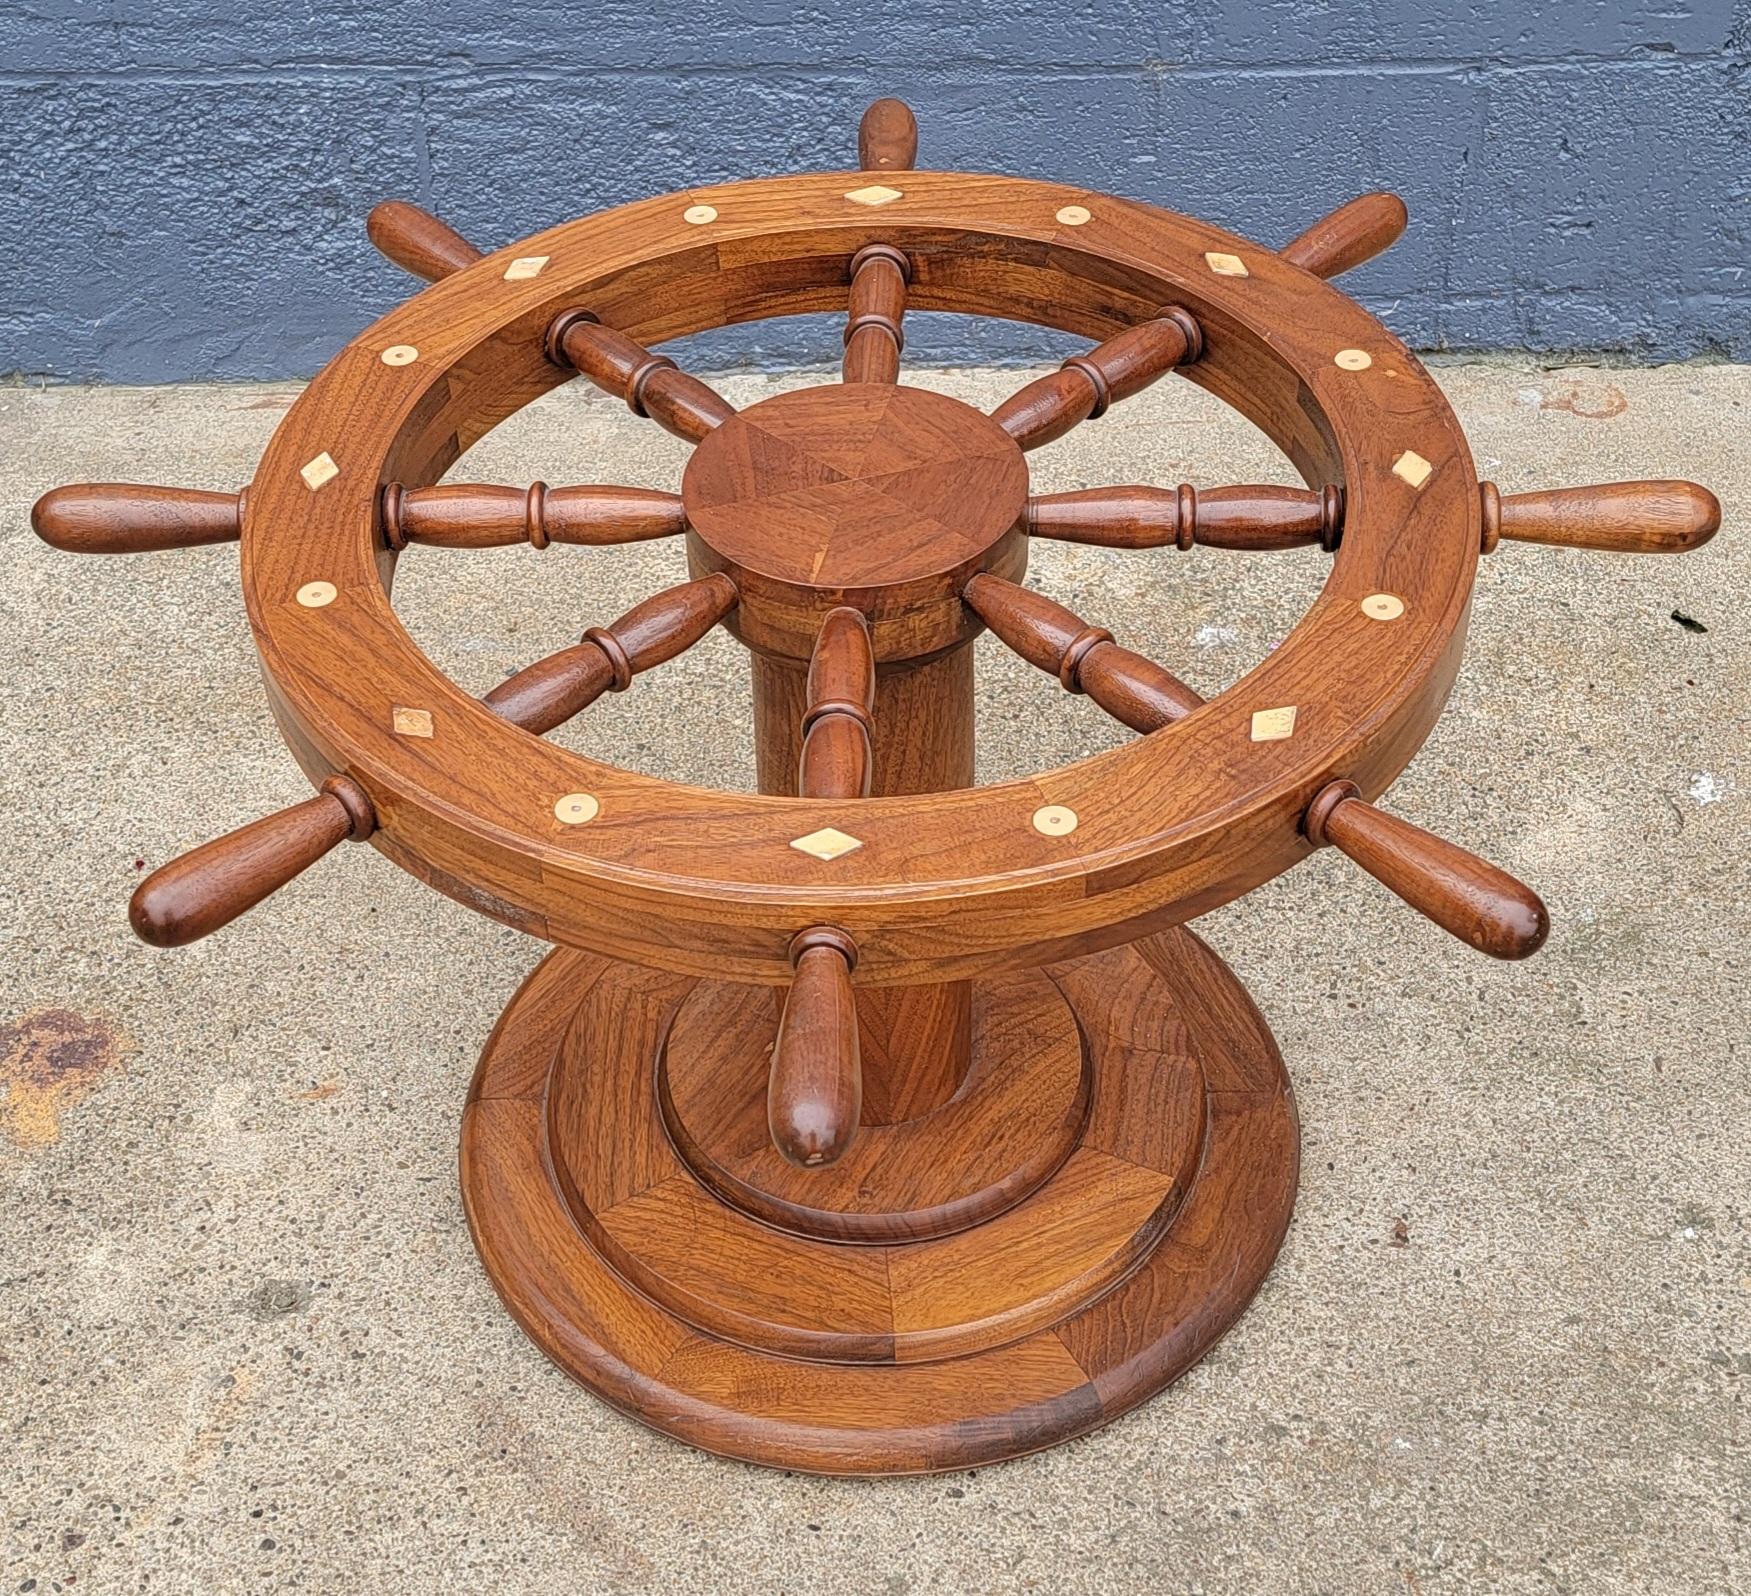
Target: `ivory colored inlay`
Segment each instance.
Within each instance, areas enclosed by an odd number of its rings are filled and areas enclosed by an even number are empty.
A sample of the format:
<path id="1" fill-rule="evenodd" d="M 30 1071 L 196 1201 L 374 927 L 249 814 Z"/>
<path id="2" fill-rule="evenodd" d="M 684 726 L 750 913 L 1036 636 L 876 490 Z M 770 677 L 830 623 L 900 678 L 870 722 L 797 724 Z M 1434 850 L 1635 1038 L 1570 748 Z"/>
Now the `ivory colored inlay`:
<path id="1" fill-rule="evenodd" d="M 398 735 L 431 739 L 434 733 L 433 717 L 430 711 L 422 708 L 395 706 L 392 711 L 392 729 Z"/>
<path id="2" fill-rule="evenodd" d="M 310 490 L 316 491 L 339 474 L 339 468 L 327 452 L 322 452 L 300 468 L 300 475 Z"/>
<path id="3" fill-rule="evenodd" d="M 503 274 L 504 281 L 516 281 L 531 279 L 538 276 L 550 259 L 548 255 L 515 258 L 508 266 Z"/>
<path id="4" fill-rule="evenodd" d="M 561 797 L 554 805 L 554 814 L 560 822 L 571 825 L 585 824 L 593 820 L 600 813 L 600 803 L 594 795 L 587 793 L 571 793 Z"/>
<path id="5" fill-rule="evenodd" d="M 1056 212 L 1056 220 L 1061 224 L 1067 226 L 1081 226 L 1091 220 L 1091 212 L 1085 207 L 1078 205 L 1067 205 Z"/>
<path id="6" fill-rule="evenodd" d="M 1406 449 L 1393 464 L 1392 472 L 1414 488 L 1419 488 L 1427 481 L 1433 470 L 1431 463 L 1414 451 Z"/>
<path id="7" fill-rule="evenodd" d="M 1380 621 L 1393 621 L 1403 615 L 1405 608 L 1403 600 L 1394 594 L 1382 592 L 1370 595 L 1361 602 L 1362 611 L 1371 618 Z"/>
<path id="8" fill-rule="evenodd" d="M 1251 740 L 1255 742 L 1286 740 L 1292 736 L 1296 725 L 1298 706 L 1288 705 L 1254 712 L 1251 718 Z"/>
<path id="9" fill-rule="evenodd" d="M 861 840 L 850 836 L 831 826 L 792 840 L 789 846 L 824 861 L 831 861 L 862 846 Z"/>
<path id="10" fill-rule="evenodd" d="M 1032 826 L 1041 834 L 1051 837 L 1061 837 L 1069 834 L 1075 830 L 1079 822 L 1076 812 L 1068 807 L 1057 805 L 1047 805 L 1036 810 L 1032 817 Z"/>
<path id="11" fill-rule="evenodd" d="M 717 209 L 711 205 L 701 204 L 687 208 L 683 213 L 684 222 L 694 225 L 704 225 L 715 221 L 719 215 Z"/>
<path id="12" fill-rule="evenodd" d="M 1360 371 L 1368 369 L 1372 364 L 1372 357 L 1367 351 L 1356 348 L 1346 348 L 1337 352 L 1334 358 L 1334 364 L 1347 371 Z"/>
<path id="13" fill-rule="evenodd" d="M 338 596 L 338 590 L 333 583 L 318 580 L 305 584 L 296 592 L 296 600 L 302 607 L 319 608 L 328 605 Z"/>
<path id="14" fill-rule="evenodd" d="M 878 184 L 847 191 L 843 196 L 848 200 L 867 207 L 879 207 L 902 197 L 902 192 L 887 186 Z"/>
<path id="15" fill-rule="evenodd" d="M 1237 277 L 1246 277 L 1250 275 L 1246 266 L 1240 258 L 1232 254 L 1217 252 L 1206 252 L 1205 257 L 1209 270 L 1218 275 Z"/>
<path id="16" fill-rule="evenodd" d="M 418 357 L 418 349 L 414 346 L 406 344 L 399 344 L 388 347 L 381 352 L 380 359 L 384 364 L 394 367 L 404 366 L 413 363 Z"/>

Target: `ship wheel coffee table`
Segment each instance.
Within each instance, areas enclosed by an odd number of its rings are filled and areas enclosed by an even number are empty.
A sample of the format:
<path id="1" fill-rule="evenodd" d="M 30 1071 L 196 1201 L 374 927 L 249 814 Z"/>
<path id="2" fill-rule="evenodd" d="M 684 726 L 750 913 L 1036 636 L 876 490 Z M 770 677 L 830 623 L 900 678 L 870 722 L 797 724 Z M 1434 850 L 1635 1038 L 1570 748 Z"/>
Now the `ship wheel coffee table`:
<path id="1" fill-rule="evenodd" d="M 242 537 L 242 581 L 275 715 L 318 795 L 159 868 L 134 895 L 132 923 L 149 942 L 178 945 L 217 929 L 349 837 L 480 912 L 554 943 L 487 1041 L 462 1122 L 462 1188 L 481 1259 L 511 1312 L 548 1356 L 616 1407 L 699 1447 L 788 1468 L 887 1474 L 983 1464 L 1087 1432 L 1163 1387 L 1211 1346 L 1257 1290 L 1283 1238 L 1297 1185 L 1297 1115 L 1279 1052 L 1246 991 L 1185 925 L 1331 843 L 1444 928 L 1498 958 L 1531 954 L 1548 929 L 1539 898 L 1496 868 L 1372 805 L 1429 734 L 1458 669 L 1476 562 L 1504 538 L 1653 553 L 1696 547 L 1719 521 L 1711 495 L 1679 481 L 1504 495 L 1478 478 L 1454 415 L 1412 354 L 1325 279 L 1387 248 L 1406 220 L 1390 194 L 1353 200 L 1278 252 L 1151 206 L 1037 181 L 916 171 L 912 115 L 886 100 L 864 116 L 859 171 L 729 184 L 623 206 L 486 256 L 414 206 L 380 206 L 369 231 L 387 256 L 435 283 L 343 349 L 291 409 L 241 494 L 113 485 L 57 489 L 33 517 L 48 542 L 86 552 L 155 549 Z M 1125 547 L 1331 550 L 1330 580 L 1283 646 L 1213 701 L 1022 582 L 1032 538 Z M 410 545 L 600 544 L 681 537 L 691 577 L 475 698 L 422 656 L 390 608 L 390 577 Z M 580 757 L 540 735 L 722 624 L 750 650 L 760 793 L 682 787 Z M 1026 455 L 1173 370 L 1221 397 L 1276 440 L 1308 487 L 1122 487 L 1030 497 Z M 433 485 L 476 438 L 578 372 L 695 446 L 676 495 L 621 487 Z M 983 628 L 1142 735 L 1122 747 L 1028 779 L 974 788 L 972 639 Z M 1086 336 L 1094 345 L 987 414 L 898 382 L 906 308 L 1015 317 Z M 736 409 L 648 345 L 713 326 L 846 306 L 843 380 Z"/>

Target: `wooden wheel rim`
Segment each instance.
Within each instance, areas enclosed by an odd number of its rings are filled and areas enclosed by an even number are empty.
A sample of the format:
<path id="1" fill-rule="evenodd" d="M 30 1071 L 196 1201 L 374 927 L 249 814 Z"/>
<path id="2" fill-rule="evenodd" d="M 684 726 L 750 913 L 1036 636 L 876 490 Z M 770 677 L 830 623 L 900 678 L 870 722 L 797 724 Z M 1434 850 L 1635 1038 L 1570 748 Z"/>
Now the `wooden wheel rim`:
<path id="1" fill-rule="evenodd" d="M 367 790 L 379 817 L 374 842 L 402 866 L 481 911 L 550 939 L 692 973 L 784 984 L 796 928 L 831 921 L 857 938 L 860 983 L 944 980 L 1125 941 L 1229 901 L 1305 856 L 1300 816 L 1327 781 L 1347 777 L 1368 797 L 1383 790 L 1429 734 L 1457 669 L 1481 535 L 1475 470 L 1455 417 L 1413 355 L 1348 297 L 1262 248 L 1203 223 L 1085 190 L 1012 178 L 904 172 L 899 197 L 876 208 L 847 198 L 847 173 L 765 180 L 688 191 L 585 217 L 501 251 L 421 293 L 346 346 L 286 415 L 246 495 L 243 587 L 275 710 L 294 753 L 313 775 L 344 769 Z M 915 261 L 912 308 L 1004 315 L 1103 338 L 1175 301 L 1199 318 L 1206 353 L 1184 372 L 1267 430 L 1312 486 L 1344 485 L 1346 530 L 1325 589 L 1281 646 L 1242 680 L 1176 725 L 1067 767 L 990 787 L 863 801 L 779 799 L 682 786 L 602 764 L 531 736 L 491 713 L 434 668 L 392 612 L 377 508 L 382 484 L 433 482 L 466 446 L 569 373 L 545 360 L 542 335 L 557 312 L 581 305 L 645 343 L 764 316 L 841 309 L 849 257 L 872 241 L 898 245 Z M 826 862 L 790 845 L 829 826 L 861 845 Z M 1296 707 L 1292 738 L 1253 742 L 1252 715 Z M 392 714 L 405 706 L 430 713 L 432 737 L 396 736 Z M 599 805 L 589 825 L 561 822 L 554 803 L 580 793 Z M 1075 812 L 1074 832 L 1048 837 L 1032 822 L 1049 805 Z M 1403 604 L 1389 621 L 1363 607 L 1378 594 Z M 320 607 L 297 601 L 314 582 L 336 590 Z M 1335 362 L 1349 348 L 1373 357 L 1359 372 Z M 386 365 L 384 349 L 417 348 L 414 362 Z M 537 274 L 505 276 L 511 261 L 537 259 Z M 706 226 L 683 219 L 699 204 L 717 212 Z M 1070 205 L 1090 212 L 1080 226 L 1057 220 Z"/>

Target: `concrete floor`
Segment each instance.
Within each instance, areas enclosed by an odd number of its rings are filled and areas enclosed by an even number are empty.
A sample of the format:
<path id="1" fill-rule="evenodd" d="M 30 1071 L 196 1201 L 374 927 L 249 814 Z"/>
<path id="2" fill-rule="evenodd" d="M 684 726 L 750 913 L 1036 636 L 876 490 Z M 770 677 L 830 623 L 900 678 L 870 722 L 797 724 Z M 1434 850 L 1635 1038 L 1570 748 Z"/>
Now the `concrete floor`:
<path id="1" fill-rule="evenodd" d="M 1751 1587 L 1744 1390 L 1751 1372 L 1751 1090 L 1745 1041 L 1751 605 L 1751 367 L 1552 371 L 1482 363 L 1440 369 L 1485 473 L 1508 490 L 1640 475 L 1697 477 L 1726 501 L 1726 532 L 1697 556 L 1641 560 L 1507 546 L 1481 568 L 1467 663 L 1447 717 L 1389 797 L 1392 809 L 1487 854 L 1543 891 L 1556 929 L 1537 960 L 1498 967 L 1442 935 L 1330 852 L 1199 925 L 1260 999 L 1296 1079 L 1304 1130 L 1304 1185 L 1289 1242 L 1256 1304 L 1216 1352 L 1169 1393 L 1087 1440 L 978 1474 L 859 1484 L 780 1475 L 702 1456 L 626 1421 L 563 1380 L 512 1327 L 476 1264 L 456 1197 L 455 1148 L 464 1087 L 489 1023 L 542 950 L 418 886 L 368 849 L 344 850 L 210 942 L 167 955 L 133 941 L 122 909 L 143 868 L 308 792 L 269 721 L 228 548 L 92 561 L 53 554 L 25 530 L 33 497 L 67 479 L 241 484 L 294 393 L 288 388 L 0 391 L 6 928 L 0 1074 L 0 1591 L 1012 1592 L 1730 1593 Z M 1323 555 L 1120 554 L 1045 546 L 1032 579 L 1210 692 L 1237 678 L 1289 629 L 1322 578 Z M 404 562 L 397 605 L 443 669 L 480 690 L 678 574 L 675 549 L 416 552 Z M 561 735 L 601 757 L 688 780 L 746 783 L 752 759 L 737 646 L 720 635 Z M 1115 481 L 1291 480 L 1264 440 L 1184 384 L 1167 383 L 1036 457 L 1042 491 Z M 512 421 L 457 468 L 460 479 L 675 483 L 684 448 L 613 402 L 568 389 Z M 982 640 L 983 777 L 1059 763 L 1114 741 L 1113 725 Z M 1020 382 L 1015 372 L 919 375 L 986 406 Z M 722 385 L 740 403 L 783 385 L 739 377 Z"/>

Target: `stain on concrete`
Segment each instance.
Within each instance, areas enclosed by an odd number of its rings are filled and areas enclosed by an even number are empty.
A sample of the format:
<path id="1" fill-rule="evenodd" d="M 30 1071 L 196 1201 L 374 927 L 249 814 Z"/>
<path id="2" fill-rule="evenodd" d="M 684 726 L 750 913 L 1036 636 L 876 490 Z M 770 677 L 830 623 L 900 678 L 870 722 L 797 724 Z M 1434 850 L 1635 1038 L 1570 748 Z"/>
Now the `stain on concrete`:
<path id="1" fill-rule="evenodd" d="M 1613 384 L 1568 384 L 1557 392 L 1541 395 L 1539 409 L 1565 411 L 1583 419 L 1609 419 L 1622 414 L 1629 408 L 1628 400 L 1622 389 Z"/>
<path id="2" fill-rule="evenodd" d="M 0 1028 L 0 1082 L 7 1090 L 0 1108 L 0 1123 L 14 1145 L 31 1150 L 52 1144 L 59 1140 L 63 1117 L 95 1091 L 106 1077 L 120 1069 L 133 1044 L 105 1019 L 62 1008 L 37 1009 Z"/>
<path id="3" fill-rule="evenodd" d="M 308 1102 L 318 1102 L 325 1101 L 339 1094 L 343 1089 L 341 1081 L 328 1079 L 296 1094 L 298 1100 Z"/>
<path id="4" fill-rule="evenodd" d="M 248 1295 L 247 1306 L 252 1317 L 265 1321 L 300 1312 L 308 1308 L 312 1300 L 312 1288 L 308 1282 L 267 1277 Z"/>

